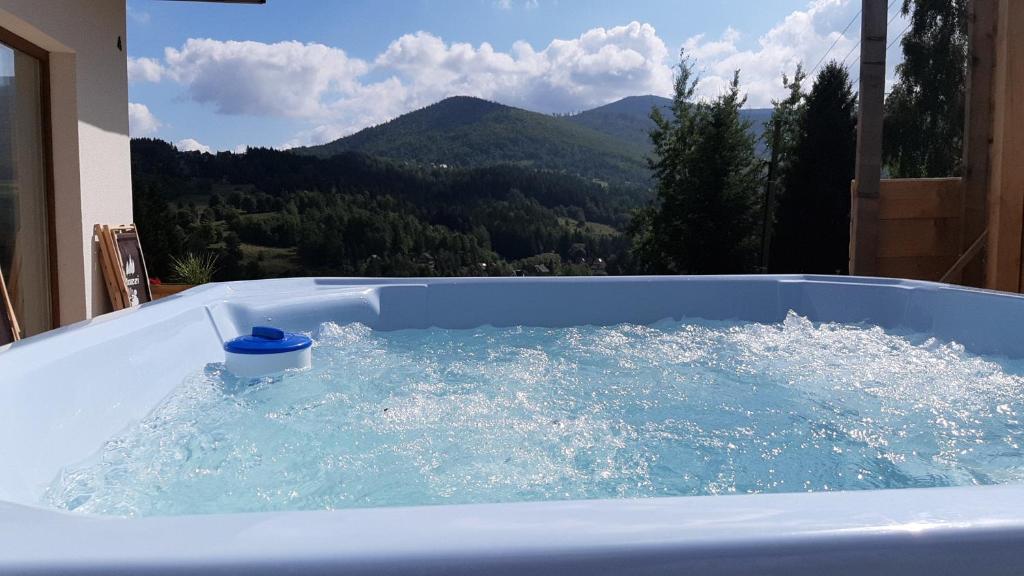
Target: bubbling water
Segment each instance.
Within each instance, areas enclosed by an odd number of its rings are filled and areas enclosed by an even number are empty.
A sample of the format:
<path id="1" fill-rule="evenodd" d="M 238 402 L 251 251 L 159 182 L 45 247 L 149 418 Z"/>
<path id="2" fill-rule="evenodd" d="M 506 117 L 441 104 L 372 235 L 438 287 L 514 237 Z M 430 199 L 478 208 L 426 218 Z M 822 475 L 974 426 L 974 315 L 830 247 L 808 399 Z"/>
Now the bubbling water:
<path id="1" fill-rule="evenodd" d="M 966 353 L 960 346 L 909 333 L 891 333 L 870 325 L 816 324 L 793 313 L 777 324 L 688 320 L 604 327 L 435 329 L 376 332 L 360 324 L 323 324 L 315 335 L 313 370 L 252 382 L 239 382 L 215 366 L 188 379 L 145 419 L 109 440 L 92 460 L 63 471 L 44 496 L 47 505 L 88 513 L 133 516 L 435 504 L 919 487 L 1021 482 L 1024 478 L 1023 429 L 1018 415 L 1024 406 L 1024 380 L 1020 362 L 988 359 Z"/>

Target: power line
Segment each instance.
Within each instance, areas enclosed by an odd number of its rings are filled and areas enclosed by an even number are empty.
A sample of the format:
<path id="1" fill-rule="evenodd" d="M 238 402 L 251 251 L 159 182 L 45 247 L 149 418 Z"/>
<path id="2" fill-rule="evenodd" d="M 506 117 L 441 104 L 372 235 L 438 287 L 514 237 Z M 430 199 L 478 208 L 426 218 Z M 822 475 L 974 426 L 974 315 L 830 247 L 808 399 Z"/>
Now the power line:
<path id="1" fill-rule="evenodd" d="M 860 46 L 860 40 L 858 40 L 855 44 L 850 50 L 844 57 L 842 61 L 842 65 L 845 65 L 847 60 L 852 53 Z"/>
<path id="2" fill-rule="evenodd" d="M 843 65 L 846 66 L 846 61 L 857 47 L 860 46 L 860 39 L 857 39 L 857 43 L 853 45 L 843 58 Z M 889 28 L 889 26 L 900 12 L 898 7 L 890 18 L 888 23 L 886 23 L 886 28 Z M 890 7 L 891 9 L 896 2 L 896 0 L 889 0 L 889 3 L 886 7 L 886 11 L 888 14 Z M 857 64 L 857 60 L 859 60 L 860 56 L 855 57 L 850 65 L 851 66 Z"/>
<path id="3" fill-rule="evenodd" d="M 835 47 L 840 39 L 844 37 L 845 34 L 861 14 L 862 9 L 859 9 L 858 11 L 825 53 L 814 66 L 809 75 L 813 77 L 814 74 L 818 68 Z M 847 60 L 853 52 L 860 44 L 860 38 L 844 57 L 841 64 L 844 66 Z M 901 12 L 899 7 L 887 21 L 887 26 L 892 23 Z M 887 6 L 887 12 L 890 10 L 897 0 L 890 0 Z M 851 65 L 855 64 L 859 60 L 859 56 Z"/>
<path id="4" fill-rule="evenodd" d="M 822 56 L 811 71 L 810 76 L 813 76 L 814 73 L 831 51 L 837 44 L 840 39 L 844 37 L 845 34 L 856 20 L 861 13 L 859 9 L 854 16 L 835 40 L 826 52 Z"/>
<path id="5" fill-rule="evenodd" d="M 900 15 L 901 11 L 900 9 L 897 9 L 890 18 L 887 23 L 887 27 Z"/>
<path id="6" fill-rule="evenodd" d="M 911 20 L 900 33 L 895 36 L 886 46 L 886 53 L 888 53 L 889 49 L 905 35 L 907 31 L 912 27 L 913 21 Z M 859 60 L 859 56 L 851 63 L 851 67 L 855 65 Z M 850 83 L 855 84 L 859 79 L 859 75 L 858 78 Z M 895 15 L 889 22 L 890 23 L 895 19 Z M 899 11 L 896 12 L 899 14 Z M 845 64 L 845 58 L 844 61 Z"/>
<path id="7" fill-rule="evenodd" d="M 887 50 L 897 41 L 902 38 L 912 25 L 913 23 L 912 21 L 887 45 L 886 50 Z"/>
<path id="8" fill-rule="evenodd" d="M 889 49 L 905 35 L 912 25 L 912 22 L 909 22 L 906 27 L 887 44 L 886 49 L 886 53 L 888 53 Z M 851 67 L 859 61 L 859 56 L 851 63 Z M 855 84 L 859 79 L 859 75 L 856 79 L 851 82 L 851 84 Z"/>

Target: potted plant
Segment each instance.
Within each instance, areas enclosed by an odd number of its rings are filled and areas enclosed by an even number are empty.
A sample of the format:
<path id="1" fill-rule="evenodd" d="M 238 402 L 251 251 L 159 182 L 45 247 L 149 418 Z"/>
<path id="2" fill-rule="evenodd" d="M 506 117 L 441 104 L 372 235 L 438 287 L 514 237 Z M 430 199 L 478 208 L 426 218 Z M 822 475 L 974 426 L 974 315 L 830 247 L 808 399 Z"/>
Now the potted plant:
<path id="1" fill-rule="evenodd" d="M 211 253 L 197 254 L 190 252 L 179 258 L 171 257 L 171 276 L 175 283 L 164 283 L 157 279 L 150 280 L 152 294 L 154 299 L 165 297 L 205 283 L 211 282 L 216 271 L 217 256 Z"/>

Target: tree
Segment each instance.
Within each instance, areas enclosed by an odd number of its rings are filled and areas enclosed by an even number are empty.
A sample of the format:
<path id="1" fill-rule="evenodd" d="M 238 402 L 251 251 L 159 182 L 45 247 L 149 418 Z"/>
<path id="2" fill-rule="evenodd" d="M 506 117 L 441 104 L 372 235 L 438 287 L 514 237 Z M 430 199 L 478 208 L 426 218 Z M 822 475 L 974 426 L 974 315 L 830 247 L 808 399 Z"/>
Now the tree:
<path id="1" fill-rule="evenodd" d="M 224 237 L 224 247 L 218 255 L 219 268 L 217 272 L 218 279 L 225 280 L 233 280 L 240 279 L 244 274 L 243 262 L 244 258 L 244 254 L 241 248 L 241 242 L 237 234 L 233 232 L 228 232 Z"/>
<path id="2" fill-rule="evenodd" d="M 171 270 L 171 257 L 182 253 L 185 243 L 185 232 L 177 225 L 175 216 L 159 184 L 148 181 L 140 182 L 133 185 L 133 207 L 134 219 L 139 231 L 140 238 L 144 245 L 148 271 L 155 278 L 167 278 Z"/>
<path id="3" fill-rule="evenodd" d="M 590 272 L 590 261 L 602 260 L 614 271 L 613 258 L 628 242 L 616 229 L 628 223 L 631 211 L 654 195 L 646 186 L 593 182 L 574 175 L 505 164 L 469 169 L 436 169 L 349 153 L 322 159 L 279 150 L 251 149 L 246 155 L 181 153 L 167 143 L 155 140 L 132 140 L 133 178 L 138 218 L 149 257 L 149 243 L 178 238 L 172 256 L 213 251 L 219 256 L 217 280 L 248 278 L 257 275 L 492 275 L 511 274 L 511 261 L 551 252 L 574 264 L 561 266 L 560 272 Z M 571 259 L 575 245 L 582 245 L 588 261 L 586 266 Z M 149 202 L 149 191 L 162 191 L 165 200 Z M 267 252 L 265 261 L 253 266 L 253 253 Z"/>
<path id="4" fill-rule="evenodd" d="M 772 141 L 775 127 L 779 126 L 780 138 L 778 150 L 774 151 L 777 157 L 779 170 L 784 171 L 792 159 L 800 135 L 801 123 L 806 95 L 803 90 L 802 86 L 807 74 L 798 63 L 792 79 L 783 73 L 782 80 L 783 85 L 788 91 L 787 97 L 780 101 L 773 100 L 773 111 L 770 119 L 766 124 L 762 136 L 770 150 L 775 145 Z"/>
<path id="5" fill-rule="evenodd" d="M 883 144 L 884 159 L 891 175 L 903 178 L 959 175 L 964 123 L 964 95 L 967 59 L 967 23 L 966 0 L 903 0 L 902 13 L 911 17 L 910 28 L 901 41 L 905 60 L 897 67 L 897 82 L 887 99 Z"/>
<path id="6" fill-rule="evenodd" d="M 850 182 L 854 175 L 856 148 L 856 102 L 847 70 L 834 61 L 823 68 L 816 78 L 799 116 L 797 135 L 791 158 L 780 170 L 781 185 L 777 224 L 770 265 L 773 272 L 803 273 L 846 273 L 848 268 L 850 197 Z"/>
<path id="7" fill-rule="evenodd" d="M 696 80 L 693 76 L 691 62 L 682 54 L 675 85 L 671 118 L 665 118 L 656 110 L 651 114 L 657 128 L 651 133 L 655 156 L 651 163 L 657 182 L 657 202 L 651 213 L 641 215 L 638 224 L 634 226 L 634 256 L 644 271 L 698 274 L 732 273 L 752 270 L 756 261 L 758 236 L 756 230 L 762 167 L 755 153 L 754 140 L 748 130 L 750 125 L 738 115 L 746 99 L 740 92 L 738 71 L 724 93 L 711 102 L 693 101 Z"/>

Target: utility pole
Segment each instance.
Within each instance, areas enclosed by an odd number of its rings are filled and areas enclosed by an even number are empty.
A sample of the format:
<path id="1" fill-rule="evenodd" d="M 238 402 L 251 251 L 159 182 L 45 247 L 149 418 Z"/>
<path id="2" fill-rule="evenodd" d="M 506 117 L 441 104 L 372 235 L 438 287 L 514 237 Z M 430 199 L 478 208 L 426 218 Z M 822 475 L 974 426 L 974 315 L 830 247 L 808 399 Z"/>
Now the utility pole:
<path id="1" fill-rule="evenodd" d="M 778 169 L 777 165 L 781 138 L 781 121 L 775 121 L 773 131 L 771 156 L 769 164 L 766 187 L 762 241 L 761 273 L 768 273 L 773 226 L 776 182 Z"/>
<path id="2" fill-rule="evenodd" d="M 855 185 L 852 196 L 851 219 L 850 272 L 855 275 L 877 275 L 878 229 L 884 99 L 887 20 L 887 0 L 862 0 L 859 93 Z"/>

